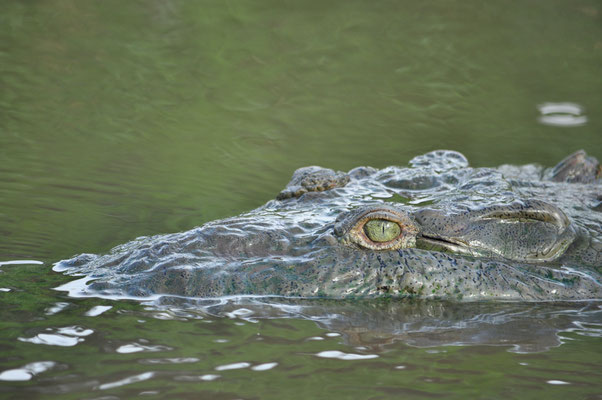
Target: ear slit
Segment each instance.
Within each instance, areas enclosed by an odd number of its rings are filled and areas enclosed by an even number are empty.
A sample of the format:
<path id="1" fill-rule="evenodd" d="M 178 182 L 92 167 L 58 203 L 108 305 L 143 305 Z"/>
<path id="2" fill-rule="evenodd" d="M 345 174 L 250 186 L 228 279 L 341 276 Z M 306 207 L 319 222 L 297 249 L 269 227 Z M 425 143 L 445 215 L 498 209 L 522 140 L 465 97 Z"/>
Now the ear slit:
<path id="1" fill-rule="evenodd" d="M 550 204 L 538 201 L 530 201 L 523 204 L 515 204 L 502 208 L 498 208 L 491 210 L 483 210 L 482 214 L 478 216 L 478 220 L 488 220 L 492 219 L 505 220 L 509 222 L 539 222 L 550 223 L 554 225 L 560 230 L 566 229 L 571 224 L 567 216 L 558 208 Z"/>

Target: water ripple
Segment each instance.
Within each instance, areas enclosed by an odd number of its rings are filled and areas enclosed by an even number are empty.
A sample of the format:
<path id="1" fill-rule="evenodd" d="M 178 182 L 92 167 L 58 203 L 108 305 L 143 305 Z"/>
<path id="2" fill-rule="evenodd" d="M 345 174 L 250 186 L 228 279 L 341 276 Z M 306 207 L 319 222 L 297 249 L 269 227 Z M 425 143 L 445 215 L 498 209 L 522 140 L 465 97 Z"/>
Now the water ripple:
<path id="1" fill-rule="evenodd" d="M 87 329 L 77 326 L 70 326 L 56 329 L 50 328 L 46 329 L 52 333 L 42 333 L 30 338 L 19 337 L 18 340 L 24 342 L 36 344 L 40 344 L 65 347 L 72 347 L 85 340 L 82 338 L 95 332 L 91 329 Z"/>
<path id="2" fill-rule="evenodd" d="M 39 374 L 48 370 L 56 366 L 56 363 L 52 361 L 42 361 L 30 363 L 20 368 L 8 370 L 6 370 L 0 373 L 0 381 L 26 381 L 31 380 L 33 376 Z"/>
<path id="3" fill-rule="evenodd" d="M 547 125 L 565 127 L 572 127 L 585 125 L 588 120 L 586 116 L 582 114 L 584 110 L 582 106 L 574 103 L 544 103 L 537 106 L 541 114 L 538 120 L 542 124 Z"/>
<path id="4" fill-rule="evenodd" d="M 251 366 L 251 370 L 256 371 L 264 371 L 269 370 L 277 366 L 279 364 L 276 362 L 269 362 L 271 363 L 267 363 L 256 365 L 252 367 Z"/>
<path id="5" fill-rule="evenodd" d="M 252 365 L 251 364 L 247 362 L 237 362 L 239 363 L 235 363 L 223 365 L 215 367 L 216 372 L 217 371 L 222 371 L 236 369 L 240 369 L 247 368 Z"/>
<path id="6" fill-rule="evenodd" d="M 112 306 L 94 306 L 84 314 L 85 316 L 94 317 L 98 316 L 112 308 Z"/>
<path id="7" fill-rule="evenodd" d="M 7 261 L 0 261 L 0 267 L 4 266 L 5 265 L 32 265 L 30 264 L 39 265 L 43 265 L 44 263 L 40 261 L 32 260 L 11 260 Z"/>
<path id="8" fill-rule="evenodd" d="M 117 353 L 125 354 L 139 352 L 153 352 L 168 351 L 173 349 L 167 346 L 157 345 L 145 345 L 137 343 L 132 343 L 130 344 L 123 345 L 115 349 Z"/>
<path id="9" fill-rule="evenodd" d="M 143 381 L 147 380 L 152 378 L 155 374 L 154 372 L 146 372 L 144 373 L 128 377 L 124 379 L 117 381 L 99 385 L 97 389 L 104 390 L 109 389 Z"/>
<path id="10" fill-rule="evenodd" d="M 314 355 L 323 358 L 334 358 L 342 360 L 361 360 L 378 358 L 379 356 L 375 354 L 368 354 L 364 355 L 360 354 L 348 353 L 332 350 L 334 351 L 323 351 Z"/>

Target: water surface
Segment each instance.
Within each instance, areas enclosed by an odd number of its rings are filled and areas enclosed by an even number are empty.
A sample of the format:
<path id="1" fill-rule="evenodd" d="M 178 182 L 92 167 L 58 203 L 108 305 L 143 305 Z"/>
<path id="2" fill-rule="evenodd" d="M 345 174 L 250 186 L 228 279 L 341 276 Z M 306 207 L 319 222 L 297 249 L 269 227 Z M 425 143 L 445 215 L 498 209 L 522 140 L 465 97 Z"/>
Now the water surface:
<path id="1" fill-rule="evenodd" d="M 190 305 L 146 305 L 135 302 L 72 298 L 51 289 L 70 280 L 49 270 L 52 263 L 81 252 L 100 253 L 138 236 L 179 231 L 255 208 L 277 195 L 297 167 L 314 164 L 345 171 L 359 165 L 405 165 L 411 157 L 440 147 L 463 152 L 474 166 L 537 163 L 550 166 L 580 147 L 602 159 L 602 11 L 597 0 L 484 3 L 475 1 L 291 2 L 80 1 L 0 2 L 0 262 L 26 260 L 44 263 L 0 264 L 0 397 L 67 398 L 129 397 L 142 393 L 157 398 L 321 398 L 356 398 L 421 397 L 594 398 L 601 395 L 600 337 L 596 305 L 543 308 L 458 310 L 455 306 L 382 304 L 310 304 L 311 312 L 273 310 L 260 305 L 228 305 L 218 311 Z M 521 315 L 499 329 L 474 331 L 474 341 L 454 340 L 454 329 L 471 319 L 496 315 Z M 331 321 L 320 318 L 328 313 L 349 317 Z M 516 331 L 544 332 L 532 343 L 533 336 Z"/>

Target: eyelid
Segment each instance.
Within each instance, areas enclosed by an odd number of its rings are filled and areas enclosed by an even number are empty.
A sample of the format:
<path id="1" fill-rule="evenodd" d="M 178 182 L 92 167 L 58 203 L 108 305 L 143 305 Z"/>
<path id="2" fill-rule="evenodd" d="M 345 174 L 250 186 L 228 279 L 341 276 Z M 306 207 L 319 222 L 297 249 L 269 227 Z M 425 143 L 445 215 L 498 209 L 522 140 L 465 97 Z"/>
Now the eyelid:
<path id="1" fill-rule="evenodd" d="M 391 213 L 384 210 L 372 210 L 374 211 L 369 211 L 362 215 L 358 217 L 356 225 L 360 223 L 364 224 L 370 220 L 379 219 L 385 220 L 397 223 L 402 227 L 404 225 L 400 222 L 400 218 Z"/>

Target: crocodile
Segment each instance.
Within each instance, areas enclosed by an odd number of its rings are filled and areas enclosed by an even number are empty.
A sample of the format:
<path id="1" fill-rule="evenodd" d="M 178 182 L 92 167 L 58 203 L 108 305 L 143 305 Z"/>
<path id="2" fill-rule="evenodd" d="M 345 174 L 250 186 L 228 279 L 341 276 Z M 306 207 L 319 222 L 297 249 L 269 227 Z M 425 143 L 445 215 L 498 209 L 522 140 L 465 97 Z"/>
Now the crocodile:
<path id="1" fill-rule="evenodd" d="M 189 298 L 221 298 L 229 296 L 276 296 L 310 298 L 365 298 L 382 297 L 438 299 L 457 301 L 501 300 L 508 301 L 561 301 L 602 299 L 602 244 L 601 169 L 598 161 L 581 150 L 569 156 L 552 169 L 533 164 L 522 166 L 503 165 L 496 168 L 472 168 L 464 155 L 455 151 L 437 150 L 413 158 L 407 167 L 392 166 L 387 168 L 357 167 L 346 173 L 316 166 L 298 169 L 285 189 L 261 207 L 238 216 L 207 223 L 190 231 L 139 238 L 116 247 L 106 255 L 82 254 L 55 264 L 54 270 L 82 278 L 63 288 L 75 296 L 102 296 L 143 299 L 171 296 Z"/>

